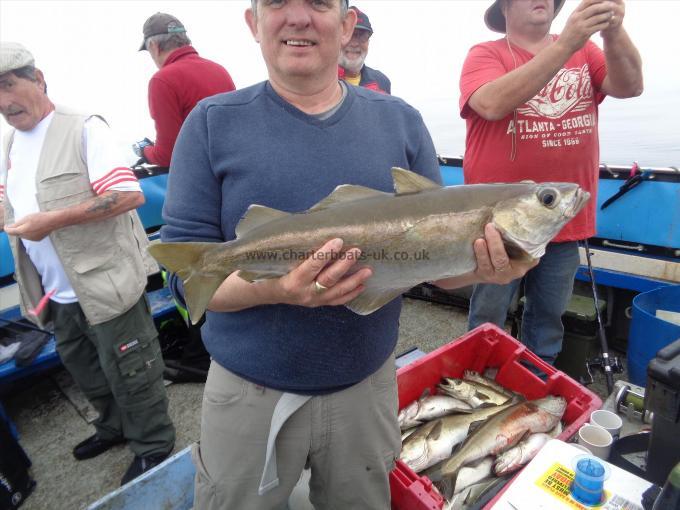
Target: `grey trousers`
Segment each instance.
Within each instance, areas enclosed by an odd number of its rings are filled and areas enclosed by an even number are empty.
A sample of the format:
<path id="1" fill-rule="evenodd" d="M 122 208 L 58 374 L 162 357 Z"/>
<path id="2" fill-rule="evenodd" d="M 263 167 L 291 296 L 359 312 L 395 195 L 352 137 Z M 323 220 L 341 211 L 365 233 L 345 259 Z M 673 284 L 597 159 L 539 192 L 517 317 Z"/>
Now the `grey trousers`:
<path id="1" fill-rule="evenodd" d="M 175 430 L 168 413 L 168 401 L 162 377 L 164 365 L 156 331 L 146 298 L 142 296 L 138 303 L 121 316 L 101 324 L 90 327 L 78 303 L 62 304 L 50 302 L 51 312 L 55 327 L 56 348 L 64 365 L 70 373 L 78 386 L 99 413 L 99 417 L 93 423 L 99 436 L 107 440 L 121 436 L 126 438 L 133 453 L 139 457 L 169 453 L 174 448 Z"/>
<path id="2" fill-rule="evenodd" d="M 261 495 L 257 495 L 265 461 L 265 453 L 272 415 L 281 392 L 252 384 L 212 362 L 204 391 L 200 445 L 195 445 L 192 453 L 196 471 L 194 509 L 199 510 L 234 509 L 243 510 L 285 509 L 290 495 L 306 466 L 311 468 L 310 501 L 317 510 L 346 509 L 367 509 L 386 510 L 390 508 L 389 474 L 401 449 L 400 432 L 396 419 L 398 403 L 394 358 L 390 357 L 379 370 L 363 381 L 347 389 L 332 394 L 313 397 L 288 418 L 277 436 L 276 447 L 279 486 Z"/>

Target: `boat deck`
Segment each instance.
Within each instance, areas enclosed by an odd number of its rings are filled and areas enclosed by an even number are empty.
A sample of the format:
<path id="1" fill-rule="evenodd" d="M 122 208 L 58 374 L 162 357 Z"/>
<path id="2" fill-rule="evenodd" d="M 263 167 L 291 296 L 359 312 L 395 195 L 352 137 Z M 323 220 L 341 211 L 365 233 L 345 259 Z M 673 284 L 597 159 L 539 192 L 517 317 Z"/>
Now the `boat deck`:
<path id="1" fill-rule="evenodd" d="M 23 508 L 30 510 L 76 509 L 85 508 L 118 488 L 119 481 L 133 456 L 125 446 L 118 446 L 94 459 L 77 462 L 70 453 L 75 444 L 92 433 L 93 429 L 66 396 L 57 382 L 69 376 L 62 368 L 56 368 L 30 384 L 28 380 L 19 381 L 11 393 L 2 397 L 8 414 L 17 426 L 21 443 L 33 462 L 32 473 L 37 482 L 36 490 L 27 500 Z M 400 354 L 415 346 L 428 353 L 466 332 L 467 313 L 464 309 L 406 298 L 402 312 L 399 340 L 396 352 Z M 177 430 L 176 453 L 198 440 L 200 428 L 200 412 L 203 383 L 169 384 L 170 414 Z M 605 396 L 604 383 L 600 380 L 591 388 L 601 396 Z"/>

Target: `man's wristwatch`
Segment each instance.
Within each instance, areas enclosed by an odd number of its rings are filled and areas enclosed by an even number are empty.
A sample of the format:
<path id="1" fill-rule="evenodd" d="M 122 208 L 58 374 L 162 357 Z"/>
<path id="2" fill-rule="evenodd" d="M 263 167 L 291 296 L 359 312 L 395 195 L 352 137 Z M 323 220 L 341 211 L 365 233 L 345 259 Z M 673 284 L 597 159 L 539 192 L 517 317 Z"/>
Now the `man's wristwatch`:
<path id="1" fill-rule="evenodd" d="M 139 157 L 143 157 L 144 155 L 144 148 L 148 146 L 153 145 L 152 141 L 145 137 L 144 139 L 140 141 L 133 144 L 132 148 L 135 154 Z"/>

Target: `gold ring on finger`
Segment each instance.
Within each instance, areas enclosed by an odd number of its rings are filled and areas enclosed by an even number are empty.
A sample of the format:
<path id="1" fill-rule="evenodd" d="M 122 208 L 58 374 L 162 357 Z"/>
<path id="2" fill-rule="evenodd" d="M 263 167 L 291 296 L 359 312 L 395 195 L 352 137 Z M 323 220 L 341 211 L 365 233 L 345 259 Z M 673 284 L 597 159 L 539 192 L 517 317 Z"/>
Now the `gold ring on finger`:
<path id="1" fill-rule="evenodd" d="M 319 294 L 323 293 L 324 291 L 328 290 L 329 287 L 327 287 L 321 284 L 316 280 L 314 282 L 314 288 L 316 293 Z"/>

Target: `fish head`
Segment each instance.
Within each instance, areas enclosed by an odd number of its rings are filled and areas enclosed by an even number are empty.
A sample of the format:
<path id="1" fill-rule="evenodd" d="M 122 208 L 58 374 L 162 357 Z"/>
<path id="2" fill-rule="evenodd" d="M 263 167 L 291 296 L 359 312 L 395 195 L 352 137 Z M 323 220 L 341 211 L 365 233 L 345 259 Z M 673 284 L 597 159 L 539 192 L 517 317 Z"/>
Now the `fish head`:
<path id="1" fill-rule="evenodd" d="M 413 469 L 414 468 L 419 467 L 425 463 L 428 453 L 426 437 L 419 437 L 405 442 L 400 453 L 400 459 Z"/>
<path id="2" fill-rule="evenodd" d="M 518 193 L 497 203 L 493 209 L 493 223 L 504 239 L 509 255 L 514 258 L 540 258 L 545 252 L 545 247 L 572 218 L 576 216 L 590 198 L 590 194 L 574 183 L 527 183 L 518 184 Z"/>
<path id="3" fill-rule="evenodd" d="M 552 396 L 550 395 L 532 402 L 540 409 L 550 414 L 561 418 L 565 411 L 567 406 L 567 402 L 565 398 L 557 396 Z"/>

